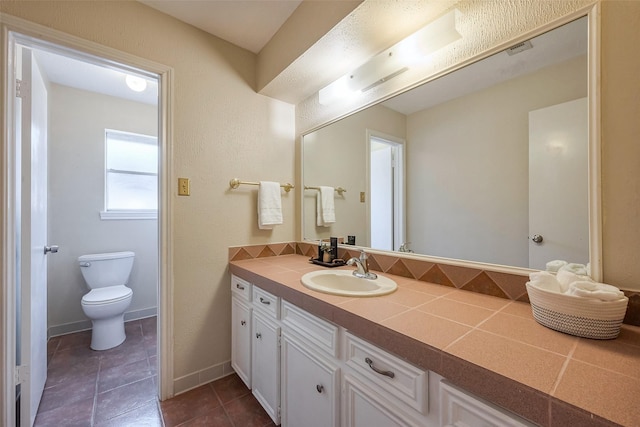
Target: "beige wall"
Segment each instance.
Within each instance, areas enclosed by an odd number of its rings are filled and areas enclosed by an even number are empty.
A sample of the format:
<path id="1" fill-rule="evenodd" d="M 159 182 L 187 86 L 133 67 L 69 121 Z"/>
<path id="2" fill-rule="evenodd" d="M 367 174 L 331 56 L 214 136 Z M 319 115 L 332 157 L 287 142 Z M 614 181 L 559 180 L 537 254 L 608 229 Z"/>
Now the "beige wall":
<path id="1" fill-rule="evenodd" d="M 170 172 L 173 178 L 186 177 L 191 178 L 191 197 L 178 197 L 172 190 L 173 241 L 169 242 L 173 251 L 174 292 L 171 297 L 174 307 L 174 373 L 177 391 L 193 386 L 205 376 L 222 375 L 222 364 L 230 360 L 230 289 L 227 262 L 229 245 L 289 241 L 294 238 L 294 194 L 283 195 L 284 224 L 271 231 L 258 231 L 255 188 L 244 186 L 229 192 L 228 183 L 232 177 L 253 181 L 259 180 L 294 181 L 294 106 L 256 94 L 253 89 L 256 64 L 255 55 L 133 1 L 101 2 L 26 1 L 10 2 L 2 1 L 0 11 L 144 58 L 173 67 L 174 71 L 173 136 L 173 155 Z"/>
<path id="2" fill-rule="evenodd" d="M 605 1 L 602 5 L 602 42 L 601 46 L 602 62 L 602 154 L 603 234 L 603 265 L 605 281 L 627 289 L 640 290 L 640 119 L 640 55 L 632 54 L 640 43 L 640 1 Z"/>
<path id="3" fill-rule="evenodd" d="M 157 132 L 157 107 L 59 85 L 51 84 L 49 92 L 49 160 L 48 164 L 49 208 L 49 241 L 61 246 L 60 252 L 48 260 L 48 327 L 52 336 L 89 328 L 91 324 L 84 314 L 80 303 L 82 296 L 88 292 L 77 262 L 77 257 L 84 254 L 130 250 L 137 253 L 129 283 L 134 293 L 125 318 L 136 318 L 154 314 L 157 307 L 158 251 L 157 220 L 100 220 L 99 212 L 104 210 L 105 129 L 110 129 L 155 136 Z"/>

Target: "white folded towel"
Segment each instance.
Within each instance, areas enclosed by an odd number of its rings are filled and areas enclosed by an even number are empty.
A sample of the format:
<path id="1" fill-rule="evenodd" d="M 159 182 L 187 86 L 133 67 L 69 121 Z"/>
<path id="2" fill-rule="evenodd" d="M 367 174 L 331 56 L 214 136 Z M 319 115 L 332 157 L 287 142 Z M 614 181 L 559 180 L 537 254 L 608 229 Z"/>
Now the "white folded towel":
<path id="1" fill-rule="evenodd" d="M 317 195 L 317 225 L 328 227 L 331 223 L 335 223 L 336 219 L 335 215 L 334 192 L 334 187 L 320 186 Z"/>
<path id="2" fill-rule="evenodd" d="M 556 278 L 556 276 L 548 272 L 544 271 L 530 273 L 530 284 L 539 288 L 553 292 L 559 293 L 563 293 L 562 289 Z"/>
<path id="3" fill-rule="evenodd" d="M 565 265 L 561 267 L 560 267 L 558 271 L 569 271 L 575 274 L 580 275 L 588 275 L 587 268 L 584 264 L 573 263 L 569 263 Z"/>
<path id="4" fill-rule="evenodd" d="M 272 229 L 274 225 L 283 224 L 283 218 L 281 204 L 280 185 L 278 182 L 260 181 L 259 184 L 257 206 L 258 204 L 258 221 L 259 229 Z"/>
<path id="5" fill-rule="evenodd" d="M 589 281 L 576 281 L 571 284 L 567 293 L 573 295 L 585 298 L 594 299 L 602 301 L 614 301 L 626 298 L 623 292 L 617 288 L 611 285 Z"/>
<path id="6" fill-rule="evenodd" d="M 567 263 L 567 262 L 563 260 L 552 260 L 554 261 L 547 262 L 546 265 L 546 271 L 552 272 L 556 272 L 562 267 L 568 264 Z"/>
<path id="7" fill-rule="evenodd" d="M 588 282 L 593 281 L 591 278 L 585 275 L 579 275 L 572 272 L 570 270 L 561 268 L 556 275 L 556 278 L 561 287 L 563 293 L 567 292 L 571 284 L 575 282 L 582 281 L 586 281 Z"/>

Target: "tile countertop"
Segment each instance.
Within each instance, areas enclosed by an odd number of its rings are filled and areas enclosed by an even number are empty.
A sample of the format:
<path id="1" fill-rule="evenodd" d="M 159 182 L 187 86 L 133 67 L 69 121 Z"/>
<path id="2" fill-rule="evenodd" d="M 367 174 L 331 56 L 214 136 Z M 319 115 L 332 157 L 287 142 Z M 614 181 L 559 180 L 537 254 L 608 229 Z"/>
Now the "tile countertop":
<path id="1" fill-rule="evenodd" d="M 470 392 L 518 414 L 542 426 L 640 426 L 640 327 L 623 325 L 619 338 L 605 341 L 579 338 L 551 330 L 538 324 L 533 318 L 528 304 L 386 274 L 398 283 L 397 291 L 389 295 L 367 298 L 353 298 L 324 294 L 305 288 L 299 280 L 304 273 L 325 268 L 309 263 L 308 258 L 300 255 L 286 255 L 230 262 L 230 272 L 316 315 L 348 329 L 357 335 L 423 368 L 437 373 Z"/>

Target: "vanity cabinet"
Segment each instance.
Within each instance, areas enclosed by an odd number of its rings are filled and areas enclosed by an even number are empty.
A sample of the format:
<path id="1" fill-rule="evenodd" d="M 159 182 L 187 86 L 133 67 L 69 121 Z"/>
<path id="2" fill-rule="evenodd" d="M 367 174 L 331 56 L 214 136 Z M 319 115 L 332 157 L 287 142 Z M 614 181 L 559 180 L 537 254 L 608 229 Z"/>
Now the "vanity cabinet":
<path id="1" fill-rule="evenodd" d="M 280 299 L 269 293 L 236 276 L 232 275 L 231 281 L 232 299 L 232 356 L 231 365 L 238 375 L 248 387 L 276 424 L 280 423 L 280 329 L 279 312 Z"/>
<path id="2" fill-rule="evenodd" d="M 339 399 L 340 393 L 340 374 L 338 354 L 338 342 L 339 328 L 302 310 L 283 300 L 282 307 L 282 423 L 283 427 L 336 427 L 340 425 Z"/>
<path id="3" fill-rule="evenodd" d="M 251 292 L 251 284 L 235 276 L 232 276 L 232 347 L 231 345 L 232 356 L 231 365 L 235 371 L 250 390 L 252 386 L 251 381 L 251 325 L 252 321 Z"/>
<path id="4" fill-rule="evenodd" d="M 352 334 L 343 328 L 309 313 L 236 276 L 232 276 L 232 366 L 276 424 L 281 424 L 285 427 L 370 427 L 374 426 L 433 427 L 440 426 L 455 427 L 490 426 L 505 427 L 530 427 L 527 421 L 455 387 L 437 374 L 427 372 Z"/>

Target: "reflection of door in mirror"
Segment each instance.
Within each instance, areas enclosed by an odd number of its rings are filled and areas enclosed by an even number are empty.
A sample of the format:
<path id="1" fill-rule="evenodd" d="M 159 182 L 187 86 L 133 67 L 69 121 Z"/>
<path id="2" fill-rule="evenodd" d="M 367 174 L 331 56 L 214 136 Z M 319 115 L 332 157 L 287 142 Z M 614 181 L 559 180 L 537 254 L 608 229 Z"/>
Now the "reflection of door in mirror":
<path id="1" fill-rule="evenodd" d="M 539 243 L 529 240 L 529 268 L 544 269 L 547 261 L 558 259 L 587 264 L 589 260 L 588 221 L 588 180 L 587 171 L 588 125 L 588 106 L 586 97 L 529 112 L 529 237 L 537 234 L 543 237 Z"/>
<path id="2" fill-rule="evenodd" d="M 404 141 L 398 139 L 368 131 L 369 151 L 369 166 L 368 170 L 369 182 L 369 204 L 368 211 L 370 216 L 369 225 L 371 247 L 386 250 L 397 250 L 404 241 Z"/>

